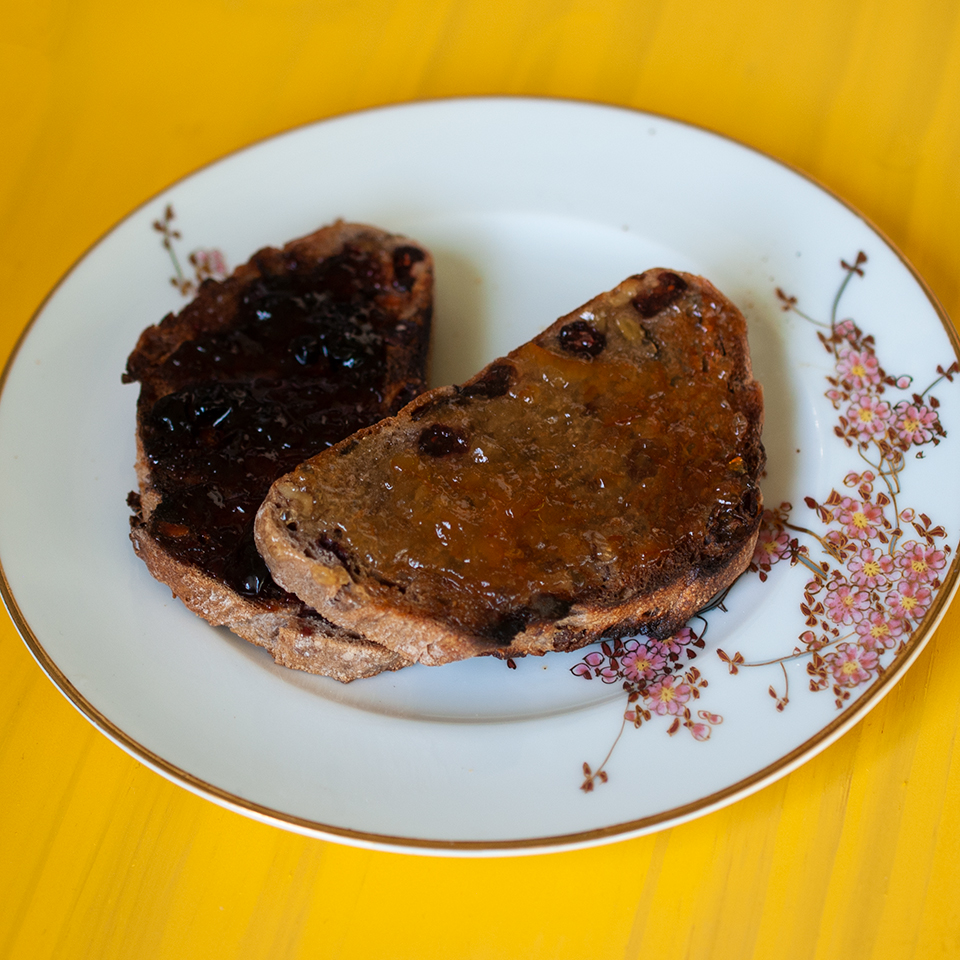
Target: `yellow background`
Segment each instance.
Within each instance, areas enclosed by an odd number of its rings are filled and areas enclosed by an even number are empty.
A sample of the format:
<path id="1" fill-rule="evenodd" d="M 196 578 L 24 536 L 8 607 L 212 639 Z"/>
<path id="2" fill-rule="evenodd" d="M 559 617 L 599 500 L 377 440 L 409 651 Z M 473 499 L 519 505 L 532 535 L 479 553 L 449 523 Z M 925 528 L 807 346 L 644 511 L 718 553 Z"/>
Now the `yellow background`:
<path id="1" fill-rule="evenodd" d="M 6 617 L 0 627 L 0 957 L 5 958 L 453 958 L 927 958 L 960 956 L 960 768 L 954 746 L 960 709 L 960 607 L 954 607 L 909 675 L 863 723 L 799 771 L 728 809 L 649 837 L 580 852 L 512 859 L 446 860 L 353 850 L 261 826 L 186 793 L 130 759 L 81 718 L 40 672 Z M 460 94 L 497 93 L 575 97 L 653 110 L 729 134 L 801 168 L 853 203 L 884 230 L 921 272 L 952 317 L 960 316 L 960 12 L 956 0 L 403 0 L 173 0 L 162 4 L 88 0 L 3 1 L 0 13 L 0 354 L 4 357 L 50 287 L 92 243 L 135 205 L 208 160 L 291 126 L 371 105 Z"/>

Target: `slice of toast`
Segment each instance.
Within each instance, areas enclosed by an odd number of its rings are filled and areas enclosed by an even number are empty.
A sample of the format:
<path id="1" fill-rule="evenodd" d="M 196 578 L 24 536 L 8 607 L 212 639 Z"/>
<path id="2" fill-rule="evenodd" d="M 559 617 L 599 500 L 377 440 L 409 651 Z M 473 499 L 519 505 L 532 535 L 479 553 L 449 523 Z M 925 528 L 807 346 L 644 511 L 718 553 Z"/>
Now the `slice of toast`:
<path id="1" fill-rule="evenodd" d="M 131 496 L 133 546 L 155 576 L 197 614 L 267 649 L 280 664 L 346 681 L 405 666 L 409 661 L 396 652 L 333 625 L 274 583 L 253 542 L 253 520 L 270 483 L 311 455 L 398 410 L 424 389 L 432 303 L 433 267 L 430 252 L 409 240 L 368 226 L 338 222 L 282 247 L 262 249 L 223 282 L 205 280 L 192 303 L 142 332 L 122 380 L 142 383 L 137 410 L 137 470 L 140 492 Z"/>
<path id="2" fill-rule="evenodd" d="M 257 517 L 256 542 L 276 580 L 335 623 L 424 664 L 437 664 L 483 654 L 506 657 L 576 649 L 603 637 L 642 633 L 662 638 L 674 632 L 747 568 L 763 514 L 758 480 L 764 465 L 762 389 L 752 378 L 745 320 L 735 307 L 703 278 L 654 268 L 593 299 L 461 386 L 435 389 L 421 395 L 394 417 L 366 429 L 309 460 L 273 485 Z"/>

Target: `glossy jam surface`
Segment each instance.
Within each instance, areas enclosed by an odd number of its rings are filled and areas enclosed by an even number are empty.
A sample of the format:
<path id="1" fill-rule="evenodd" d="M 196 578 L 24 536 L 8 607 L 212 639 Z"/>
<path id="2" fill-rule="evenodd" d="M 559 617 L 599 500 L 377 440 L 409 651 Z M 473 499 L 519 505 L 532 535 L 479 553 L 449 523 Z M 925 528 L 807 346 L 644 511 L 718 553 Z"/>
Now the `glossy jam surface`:
<path id="1" fill-rule="evenodd" d="M 279 272 L 248 282 L 240 293 L 236 317 L 225 329 L 184 343 L 158 369 L 158 378 L 174 389 L 141 414 L 141 436 L 161 502 L 150 518 L 149 532 L 173 556 L 221 580 L 243 595 L 268 602 L 288 595 L 273 582 L 253 543 L 253 517 L 272 482 L 302 461 L 389 413 L 384 397 L 386 343 L 405 334 L 373 304 L 382 282 L 380 263 L 372 256 L 351 248 L 308 269 L 287 262 Z M 412 391 L 392 406 L 412 398 Z"/>
<path id="2" fill-rule="evenodd" d="M 726 355 L 724 344 L 744 335 L 742 316 L 707 298 L 668 292 L 650 320 L 650 291 L 636 278 L 487 369 L 483 377 L 423 406 L 407 426 L 338 456 L 332 451 L 279 484 L 302 535 L 333 551 L 376 592 L 388 593 L 481 636 L 504 642 L 530 622 L 562 618 L 574 602 L 618 602 L 658 584 L 678 562 L 708 568 L 754 525 L 760 508 L 756 480 L 763 461 L 759 438 L 759 390 L 753 383 L 729 389 L 744 379 L 743 359 Z"/>

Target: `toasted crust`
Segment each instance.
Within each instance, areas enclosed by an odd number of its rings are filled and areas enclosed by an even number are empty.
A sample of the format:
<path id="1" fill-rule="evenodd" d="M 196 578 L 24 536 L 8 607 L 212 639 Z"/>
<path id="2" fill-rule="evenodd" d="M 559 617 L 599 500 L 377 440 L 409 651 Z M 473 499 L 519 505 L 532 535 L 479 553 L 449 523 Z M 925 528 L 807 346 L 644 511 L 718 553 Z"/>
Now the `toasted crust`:
<path id="1" fill-rule="evenodd" d="M 277 663 L 283 666 L 329 677 L 344 683 L 408 666 L 410 661 L 393 651 L 332 624 L 296 600 L 268 610 L 242 597 L 219 581 L 196 568 L 176 561 L 148 534 L 143 522 L 137 522 L 131 532 L 131 540 L 137 553 L 157 580 L 171 587 L 172 594 L 189 609 L 215 626 L 225 626 L 243 639 L 266 649 Z"/>
<path id="2" fill-rule="evenodd" d="M 763 507 L 757 483 L 765 461 L 760 435 L 763 420 L 762 391 L 752 376 L 744 319 L 737 309 L 703 278 L 656 269 L 632 278 L 560 319 L 528 345 L 495 362 L 463 386 L 432 389 L 406 406 L 400 413 L 354 435 L 275 483 L 260 509 L 255 527 L 256 544 L 276 580 L 332 621 L 420 663 L 435 665 L 479 655 L 511 657 L 580 648 L 602 637 L 641 633 L 667 637 L 732 583 L 748 565 L 756 543 Z M 338 478 L 350 477 L 371 511 L 381 510 L 377 523 L 386 524 L 396 504 L 377 506 L 377 482 L 366 480 L 385 462 L 405 464 L 432 424 L 466 435 L 473 425 L 489 423 L 489 404 L 517 403 L 534 381 L 551 379 L 553 362 L 571 364 L 557 344 L 580 334 L 587 317 L 587 349 L 596 324 L 606 329 L 606 338 L 663 397 L 676 383 L 693 384 L 702 407 L 695 411 L 671 410 L 694 424 L 730 439 L 729 453 L 714 464 L 711 483 L 725 485 L 717 503 L 688 504 L 683 536 L 645 562 L 626 568 L 600 564 L 599 586 L 528 604 L 520 611 L 489 611 L 494 631 L 458 612 L 457 588 L 446 597 L 422 590 L 412 572 L 408 578 L 364 540 L 362 561 L 349 553 L 352 533 L 365 508 L 353 502 Z M 506 397 L 490 395 L 490 385 L 503 379 L 505 369 L 520 377 Z M 572 499 L 590 496 L 590 451 Z M 594 536 L 623 532 L 620 518 L 614 518 Z M 657 516 L 637 520 L 636 529 L 656 527 Z M 684 465 L 666 463 L 682 486 Z M 596 478 L 611 470 L 610 460 L 597 462 Z M 543 371 L 531 365 L 530 356 L 545 358 Z M 670 416 L 670 400 L 656 400 Z M 513 535 L 506 526 L 491 538 Z M 461 584 L 465 565 L 455 568 Z M 551 527 L 545 537 L 563 532 Z M 697 450 L 695 435 L 687 448 Z"/>
<path id="3" fill-rule="evenodd" d="M 371 423 L 392 412 L 423 389 L 432 302 L 432 260 L 428 252 L 406 239 L 363 225 L 339 222 L 277 249 L 266 247 L 224 281 L 205 281 L 196 298 L 181 311 L 144 330 L 129 360 L 124 381 L 142 383 L 137 412 L 137 472 L 140 494 L 132 495 L 131 542 L 153 576 L 167 585 L 186 606 L 212 624 L 225 626 L 241 637 L 268 650 L 280 665 L 332 677 L 342 682 L 401 668 L 410 662 L 400 654 L 330 623 L 294 596 L 275 589 L 267 596 L 243 595 L 216 572 L 174 555 L 151 521 L 164 499 L 165 487 L 147 451 L 148 417 L 158 401 L 185 388 L 184 377 L 170 360 L 184 344 L 199 338 L 230 333 L 244 297 L 261 279 L 283 277 L 292 266 L 316 265 L 349 249 L 371 256 L 387 278 L 394 278 L 393 255 L 398 249 L 420 251 L 399 285 L 386 283 L 374 299 L 376 307 L 394 324 L 388 332 L 379 387 L 354 415 Z M 213 366 L 198 371 L 198 381 L 218 381 L 225 376 Z"/>

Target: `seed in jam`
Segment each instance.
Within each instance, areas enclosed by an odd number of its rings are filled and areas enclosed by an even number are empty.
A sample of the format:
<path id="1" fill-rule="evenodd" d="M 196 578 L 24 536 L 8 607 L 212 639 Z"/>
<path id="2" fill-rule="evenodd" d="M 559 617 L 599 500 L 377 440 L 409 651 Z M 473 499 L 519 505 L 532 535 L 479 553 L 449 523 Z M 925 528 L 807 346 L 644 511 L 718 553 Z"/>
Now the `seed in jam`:
<path id="1" fill-rule="evenodd" d="M 461 430 L 442 424 L 435 424 L 422 430 L 418 439 L 418 449 L 422 454 L 433 457 L 442 457 L 465 452 L 468 446 L 466 436 Z"/>
<path id="2" fill-rule="evenodd" d="M 678 299 L 687 288 L 687 283 L 683 278 L 673 272 L 665 271 L 660 273 L 655 286 L 634 298 L 633 304 L 643 318 L 653 317 Z"/>
<path id="3" fill-rule="evenodd" d="M 606 344 L 606 338 L 604 334 L 588 321 L 581 319 L 572 322 L 561 328 L 559 335 L 559 341 L 562 348 L 566 351 L 575 355 L 594 357 L 602 352 Z"/>

